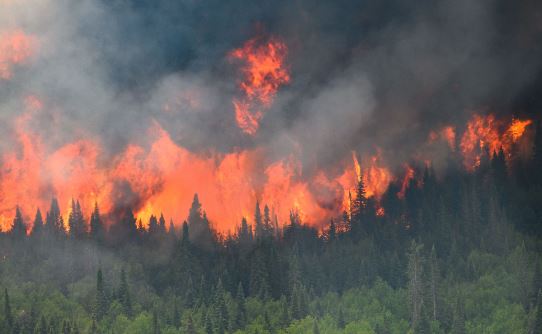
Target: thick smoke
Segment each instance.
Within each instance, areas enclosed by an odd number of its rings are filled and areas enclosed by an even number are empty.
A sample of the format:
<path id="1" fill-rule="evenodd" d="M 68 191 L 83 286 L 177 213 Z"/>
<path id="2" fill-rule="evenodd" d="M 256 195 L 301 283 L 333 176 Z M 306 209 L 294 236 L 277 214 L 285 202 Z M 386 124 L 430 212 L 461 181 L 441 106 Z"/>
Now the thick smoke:
<path id="1" fill-rule="evenodd" d="M 92 138 L 101 142 L 106 150 L 104 160 L 123 150 L 128 143 L 147 144 L 146 130 L 157 121 L 178 144 L 198 154 L 233 151 L 245 148 L 264 147 L 269 161 L 295 153 L 301 160 L 306 176 L 318 169 L 334 166 L 353 150 L 372 155 L 379 146 L 388 165 L 397 167 L 416 153 L 425 141 L 430 130 L 449 124 L 459 124 L 480 108 L 509 113 L 532 112 L 529 108 L 540 104 L 521 102 L 525 90 L 534 91 L 540 82 L 542 29 L 536 14 L 542 12 L 542 6 L 536 1 L 509 4 L 505 1 L 422 1 L 406 3 L 402 1 L 270 1 L 261 3 L 246 1 L 141 0 L 123 1 L 88 0 L 78 1 L 4 1 L 0 5 L 0 32 L 18 29 L 35 38 L 37 50 L 24 66 L 15 66 L 13 79 L 0 81 L 0 125 L 4 133 L 13 133 L 13 120 L 24 111 L 24 97 L 35 94 L 48 106 L 31 124 L 51 148 L 79 138 Z M 231 98 L 236 94 L 238 74 L 225 55 L 255 35 L 271 35 L 280 37 L 289 48 L 288 61 L 292 79 L 289 85 L 280 89 L 271 110 L 267 112 L 256 137 L 245 136 L 236 126 Z M 8 148 L 14 143 L 3 141 L 3 148 Z"/>

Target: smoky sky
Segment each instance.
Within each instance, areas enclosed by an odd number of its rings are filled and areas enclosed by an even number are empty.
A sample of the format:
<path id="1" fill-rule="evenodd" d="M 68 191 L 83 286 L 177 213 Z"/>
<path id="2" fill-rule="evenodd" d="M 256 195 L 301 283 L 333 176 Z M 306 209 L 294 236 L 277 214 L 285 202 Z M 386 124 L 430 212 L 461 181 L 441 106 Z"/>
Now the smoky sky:
<path id="1" fill-rule="evenodd" d="M 407 159 L 426 141 L 429 130 L 449 124 L 461 124 L 478 110 L 517 115 L 538 113 L 542 54 L 542 4 L 534 0 L 517 2 L 500 0 L 416 1 L 380 0 L 352 1 L 235 1 L 113 0 L 53 1 L 42 0 L 10 6 L 10 13 L 0 14 L 0 30 L 19 28 L 39 38 L 38 52 L 30 64 L 17 69 L 13 79 L 0 83 L 2 126 L 9 133 L 9 120 L 21 112 L 21 96 L 34 93 L 44 98 L 49 111 L 35 126 L 53 146 L 80 136 L 99 138 L 112 155 L 133 141 L 145 144 L 145 130 L 156 120 L 178 144 L 204 155 L 209 151 L 229 152 L 236 149 L 265 146 L 270 160 L 296 153 L 307 171 L 331 165 L 354 149 L 362 153 L 373 153 L 378 146 L 391 166 Z M 237 93 L 238 71 L 227 59 L 227 53 L 257 35 L 277 36 L 288 45 L 287 65 L 291 73 L 291 82 L 280 89 L 271 108 L 265 115 L 256 137 L 246 136 L 236 127 L 231 99 Z M 166 114 L 162 109 L 166 104 L 171 108 Z"/>

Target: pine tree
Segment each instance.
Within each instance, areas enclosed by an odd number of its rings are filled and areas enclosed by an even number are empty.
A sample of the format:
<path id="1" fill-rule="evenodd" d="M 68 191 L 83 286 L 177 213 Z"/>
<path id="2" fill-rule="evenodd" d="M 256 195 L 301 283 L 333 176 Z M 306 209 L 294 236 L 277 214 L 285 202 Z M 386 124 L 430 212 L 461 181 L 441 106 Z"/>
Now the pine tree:
<path id="1" fill-rule="evenodd" d="M 274 229 L 273 224 L 271 220 L 270 211 L 269 207 L 266 204 L 264 207 L 264 213 L 263 222 L 265 234 L 267 236 L 272 236 L 274 233 Z"/>
<path id="2" fill-rule="evenodd" d="M 98 269 L 97 275 L 96 292 L 95 310 L 94 315 L 95 319 L 99 321 L 104 317 L 106 313 L 108 308 L 107 297 L 105 289 L 105 286 L 101 269 Z"/>
<path id="3" fill-rule="evenodd" d="M 319 328 L 316 320 L 315 319 L 313 323 L 312 334 L 320 334 Z"/>
<path id="4" fill-rule="evenodd" d="M 241 281 L 238 286 L 236 298 L 236 307 L 237 305 L 236 314 L 234 320 L 234 330 L 237 329 L 243 329 L 246 323 L 246 312 L 245 297 L 243 287 Z"/>
<path id="5" fill-rule="evenodd" d="M 48 334 L 48 327 L 49 327 L 46 320 L 44 316 L 42 315 L 39 322 L 37 323 L 35 328 L 34 330 L 34 334 Z M 95 332 L 90 332 L 93 333 Z"/>
<path id="6" fill-rule="evenodd" d="M 187 221 L 184 221 L 182 227 L 181 245 L 188 245 L 190 241 L 189 234 L 189 227 Z"/>
<path id="7" fill-rule="evenodd" d="M 255 233 L 255 237 L 258 239 L 263 237 L 264 235 L 264 227 L 262 219 L 262 216 L 259 204 L 259 201 L 257 201 L 256 204 L 254 218 Z"/>
<path id="8" fill-rule="evenodd" d="M 93 319 L 90 330 L 89 334 L 99 334 L 97 326 L 96 321 L 97 320 Z"/>
<path id="9" fill-rule="evenodd" d="M 220 278 L 219 278 L 215 292 L 214 309 L 215 321 L 215 325 L 214 329 L 216 334 L 224 334 L 228 328 L 228 314 L 227 309 L 224 298 L 225 292 L 223 288 L 222 282 Z"/>
<path id="10" fill-rule="evenodd" d="M 178 328 L 180 327 L 181 320 L 180 319 L 180 310 L 179 310 L 177 298 L 175 296 L 174 301 L 172 318 L 172 321 L 173 327 Z"/>
<path id="11" fill-rule="evenodd" d="M 454 307 L 453 317 L 452 328 L 450 333 L 453 334 L 466 334 L 465 319 L 465 315 L 464 313 L 462 301 L 460 297 L 458 297 L 456 301 L 455 308 Z"/>
<path id="12" fill-rule="evenodd" d="M 46 216 L 46 221 L 45 225 L 47 232 L 56 235 L 65 235 L 65 231 L 63 219 L 60 213 L 60 209 L 56 198 L 53 198 L 51 202 L 50 208 Z"/>
<path id="13" fill-rule="evenodd" d="M 214 334 L 212 321 L 211 320 L 210 312 L 209 309 L 205 317 L 204 324 L 204 329 L 206 334 Z"/>
<path id="14" fill-rule="evenodd" d="M 343 312 L 342 307 L 340 307 L 338 312 L 337 319 L 337 327 L 340 329 L 344 329 L 345 325 L 346 325 L 344 317 L 344 313 Z"/>
<path id="15" fill-rule="evenodd" d="M 328 241 L 331 242 L 335 240 L 336 238 L 336 227 L 333 219 L 331 219 L 329 228 L 328 233 Z"/>
<path id="16" fill-rule="evenodd" d="M 537 303 L 539 294 L 542 289 L 542 274 L 540 266 L 540 260 L 536 259 L 534 271 L 531 286 L 531 295 L 530 302 L 531 308 L 535 307 Z"/>
<path id="17" fill-rule="evenodd" d="M 70 230 L 70 236 L 77 239 L 82 239 L 86 234 L 86 228 L 83 215 L 81 209 L 80 205 L 78 200 L 77 202 L 72 199 L 71 204 L 71 211 L 69 215 L 68 221 L 68 225 Z"/>
<path id="18" fill-rule="evenodd" d="M 159 323 L 157 312 L 156 310 L 153 310 L 152 328 L 152 333 L 155 334 L 159 334 L 161 333 Z"/>
<path id="19" fill-rule="evenodd" d="M 279 302 L 280 302 L 280 312 L 279 317 L 280 327 L 286 327 L 288 326 L 290 322 L 290 318 L 288 304 L 284 295 L 282 295 Z"/>
<path id="20" fill-rule="evenodd" d="M 26 235 L 26 226 L 24 223 L 21 212 L 19 206 L 16 207 L 16 212 L 15 216 L 10 233 L 14 238 L 19 239 L 23 239 Z"/>
<path id="21" fill-rule="evenodd" d="M 165 219 L 162 213 L 161 212 L 160 217 L 158 223 L 158 229 L 159 235 L 163 237 L 167 232 Z"/>
<path id="22" fill-rule="evenodd" d="M 250 228 L 247 222 L 246 218 L 243 217 L 241 223 L 238 234 L 238 239 L 241 245 L 248 245 L 251 241 L 251 233 Z"/>
<path id="23" fill-rule="evenodd" d="M 537 334 L 542 333 L 542 293 L 539 293 L 537 306 L 536 307 L 535 317 L 533 325 L 531 332 L 533 334 Z M 452 333 L 455 334 L 457 333 Z"/>
<path id="24" fill-rule="evenodd" d="M 11 330 L 14 326 L 14 321 L 11 308 L 10 301 L 7 288 L 5 288 L 4 291 L 4 320 L 9 330 Z"/>
<path id="25" fill-rule="evenodd" d="M 421 251 L 424 245 L 418 244 L 412 240 L 408 255 L 408 274 L 409 280 L 408 284 L 409 302 L 411 313 L 411 319 L 412 327 L 415 328 L 420 317 L 421 313 L 421 307 L 423 295 L 423 287 L 422 274 L 423 258 Z"/>
<path id="26" fill-rule="evenodd" d="M 118 297 L 121 304 L 123 308 L 124 313 L 129 317 L 133 316 L 132 315 L 132 306 L 130 293 L 129 288 L 127 281 L 126 274 L 124 269 L 122 269 L 121 272 L 120 285 L 118 291 Z"/>
<path id="27" fill-rule="evenodd" d="M 32 232 L 32 236 L 36 236 L 37 237 L 42 235 L 43 231 L 43 220 L 41 212 L 39 208 L 38 208 L 36 212 L 35 218 L 33 224 Z"/>
<path id="28" fill-rule="evenodd" d="M 189 210 L 188 220 L 188 224 L 190 231 L 190 240 L 196 245 L 208 248 L 212 247 L 213 243 L 213 234 L 210 227 L 206 214 L 202 209 L 202 206 L 200 202 L 197 194 L 195 194 L 191 207 Z"/>
<path id="29" fill-rule="evenodd" d="M 432 320 L 437 320 L 438 313 L 438 304 L 439 300 L 438 300 L 440 273 L 439 274 L 438 262 L 434 245 L 431 250 L 429 265 L 430 285 L 430 291 L 432 311 Z"/>
<path id="30" fill-rule="evenodd" d="M 185 333 L 188 334 L 196 334 L 196 332 L 192 317 L 191 313 L 190 315 L 189 313 L 185 327 Z"/>
<path id="31" fill-rule="evenodd" d="M 428 316 L 426 310 L 424 309 L 424 305 L 422 301 L 422 305 L 420 309 L 420 314 L 419 319 L 414 327 L 414 333 L 417 334 L 431 334 L 431 328 Z"/>
<path id="32" fill-rule="evenodd" d="M 100 242 L 104 240 L 105 238 L 105 229 L 100 215 L 99 208 L 97 202 L 95 202 L 94 210 L 93 211 L 90 218 L 90 234 L 91 238 L 95 240 Z"/>
<path id="33" fill-rule="evenodd" d="M 151 237 L 157 236 L 159 228 L 158 227 L 158 222 L 157 218 L 153 215 L 151 215 L 149 219 L 149 225 L 148 232 Z"/>

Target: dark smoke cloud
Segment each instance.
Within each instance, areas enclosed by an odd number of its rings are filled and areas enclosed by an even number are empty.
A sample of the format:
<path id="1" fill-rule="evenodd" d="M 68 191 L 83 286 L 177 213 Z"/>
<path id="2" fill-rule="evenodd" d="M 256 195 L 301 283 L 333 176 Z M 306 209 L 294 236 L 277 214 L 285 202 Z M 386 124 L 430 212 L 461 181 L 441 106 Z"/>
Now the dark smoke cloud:
<path id="1" fill-rule="evenodd" d="M 232 1 L 116 0 L 52 1 L 42 0 L 16 6 L 7 14 L 0 14 L 0 29 L 18 27 L 40 38 L 39 52 L 30 66 L 18 70 L 14 79 L 0 84 L 2 122 L 9 132 L 9 120 L 21 111 L 20 98 L 29 93 L 40 94 L 59 117 L 59 123 L 40 122 L 37 126 L 53 146 L 82 135 L 98 137 L 112 153 L 122 150 L 128 142 L 145 142 L 145 132 L 155 119 L 169 132 L 174 140 L 191 150 L 205 152 L 211 149 L 226 152 L 239 147 L 267 146 L 270 159 L 294 152 L 300 156 L 307 172 L 330 165 L 347 156 L 352 149 L 368 153 L 381 146 L 388 163 L 395 164 L 409 159 L 426 139 L 429 130 L 450 123 L 462 123 L 475 110 L 484 108 L 503 113 L 532 112 L 542 104 L 536 100 L 541 84 L 542 28 L 539 18 L 542 6 L 538 1 L 509 2 L 502 0 L 416 1 L 380 0 L 358 1 Z M 224 55 L 256 34 L 272 34 L 284 39 L 289 48 L 288 62 L 292 73 L 292 83 L 280 90 L 273 107 L 264 117 L 259 134 L 254 138 L 245 137 L 235 125 L 231 99 L 236 92 L 237 73 Z"/>

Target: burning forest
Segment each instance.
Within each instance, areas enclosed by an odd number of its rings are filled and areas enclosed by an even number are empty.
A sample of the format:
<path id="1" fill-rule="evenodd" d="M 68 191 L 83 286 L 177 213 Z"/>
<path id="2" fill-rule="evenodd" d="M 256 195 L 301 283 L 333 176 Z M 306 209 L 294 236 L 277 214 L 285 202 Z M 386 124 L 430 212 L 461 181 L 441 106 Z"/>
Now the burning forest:
<path id="1" fill-rule="evenodd" d="M 392 1 L 263 3 L 87 0 L 80 3 L 0 0 L 0 285 L 4 290 L 4 311 L 0 316 L 0 333 L 542 333 L 542 285 L 540 249 L 542 206 L 542 89 L 541 6 L 533 1 L 511 5 L 499 0 L 476 4 L 469 1 L 403 4 Z"/>

